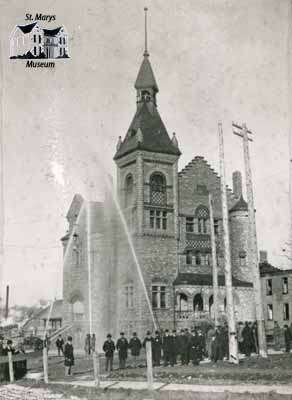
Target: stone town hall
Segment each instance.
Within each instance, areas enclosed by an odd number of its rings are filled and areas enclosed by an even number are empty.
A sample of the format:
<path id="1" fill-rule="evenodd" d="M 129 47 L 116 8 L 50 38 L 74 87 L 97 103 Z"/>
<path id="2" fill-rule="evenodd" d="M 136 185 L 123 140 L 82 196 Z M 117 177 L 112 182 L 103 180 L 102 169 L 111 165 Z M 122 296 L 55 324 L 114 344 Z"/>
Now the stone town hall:
<path id="1" fill-rule="evenodd" d="M 136 112 L 124 137 L 120 137 L 114 157 L 117 170 L 117 182 L 115 191 L 125 218 L 146 288 L 157 326 L 161 328 L 177 328 L 189 326 L 202 317 L 212 317 L 213 300 L 210 229 L 208 199 L 209 192 L 213 195 L 215 227 L 219 269 L 219 311 L 224 314 L 226 307 L 223 251 L 222 208 L 220 192 L 220 178 L 203 157 L 197 156 L 179 172 L 178 163 L 181 153 L 175 134 L 171 138 L 160 116 L 157 106 L 159 89 L 146 51 L 135 83 L 136 97 Z M 76 347 L 83 345 L 85 335 L 90 329 L 89 316 L 90 308 L 92 317 L 92 332 L 96 333 L 98 347 L 110 331 L 115 339 L 122 330 L 129 336 L 134 331 L 143 337 L 147 329 L 154 329 L 145 293 L 121 219 L 110 194 L 103 202 L 86 202 L 78 193 L 74 198 L 67 215 L 69 230 L 62 240 L 64 251 L 63 291 L 65 324 L 71 325 Z M 233 190 L 228 189 L 229 224 L 233 279 L 235 310 L 237 320 L 254 320 L 254 313 L 252 283 L 248 249 L 248 216 L 247 204 L 242 196 L 242 181 L 240 172 L 233 172 Z M 88 262 L 90 262 L 91 282 L 89 287 L 88 280 Z M 86 257 L 89 249 L 90 260 Z M 91 294 L 91 307 L 88 301 Z M 89 232 L 87 222 L 90 218 Z"/>

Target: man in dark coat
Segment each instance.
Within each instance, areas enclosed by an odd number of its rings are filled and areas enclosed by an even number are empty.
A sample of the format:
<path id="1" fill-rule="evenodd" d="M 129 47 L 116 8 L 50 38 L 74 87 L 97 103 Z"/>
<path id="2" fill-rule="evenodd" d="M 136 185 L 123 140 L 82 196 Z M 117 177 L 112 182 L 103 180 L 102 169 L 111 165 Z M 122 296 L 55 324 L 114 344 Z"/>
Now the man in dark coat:
<path id="1" fill-rule="evenodd" d="M 181 364 L 183 365 L 187 365 L 188 346 L 188 342 L 189 340 L 184 330 L 182 328 L 179 338 L 179 350 L 181 358 Z"/>
<path id="2" fill-rule="evenodd" d="M 218 360 L 222 359 L 222 353 L 220 350 L 220 344 L 221 346 L 220 340 L 220 336 L 219 329 L 217 326 L 215 329 L 215 333 L 212 339 L 211 350 L 211 359 L 215 364 Z"/>
<path id="3" fill-rule="evenodd" d="M 122 332 L 120 333 L 120 337 L 118 340 L 116 346 L 117 351 L 118 349 L 119 361 L 119 368 L 121 369 L 125 369 L 126 365 L 127 354 L 128 350 L 128 342 L 126 338 L 124 336 L 124 332 Z"/>
<path id="4" fill-rule="evenodd" d="M 65 361 L 64 359 L 65 368 L 65 372 L 66 376 L 70 376 L 72 373 L 72 367 L 74 364 L 74 350 L 72 342 L 72 337 L 70 336 L 68 336 L 67 341 L 64 348 L 64 353 Z"/>
<path id="5" fill-rule="evenodd" d="M 200 329 L 197 331 L 198 335 L 199 351 L 199 357 L 200 361 L 202 361 L 206 353 L 206 343 L 205 336 L 204 336 L 202 331 Z"/>
<path id="6" fill-rule="evenodd" d="M 284 327 L 284 334 L 285 346 L 285 350 L 286 352 L 290 352 L 291 344 L 291 338 L 292 340 L 290 330 L 287 324 L 285 324 Z"/>
<path id="7" fill-rule="evenodd" d="M 115 344 L 110 333 L 107 335 L 107 339 L 104 343 L 103 346 L 103 350 L 105 354 L 106 360 L 106 368 L 105 366 L 106 371 L 112 371 L 113 369 L 113 360 L 115 348 Z"/>
<path id="8" fill-rule="evenodd" d="M 153 360 L 153 365 L 156 366 L 160 366 L 161 357 L 162 343 L 162 339 L 161 339 L 159 331 L 156 331 L 155 334 L 155 338 L 154 336 L 152 347 L 153 345 L 153 352 L 152 350 Z"/>
<path id="9" fill-rule="evenodd" d="M 172 330 L 172 343 L 170 355 L 170 361 L 171 365 L 174 364 L 174 365 L 177 364 L 178 346 L 179 348 L 178 336 L 177 338 L 176 330 Z"/>
<path id="10" fill-rule="evenodd" d="M 56 345 L 58 353 L 58 356 L 61 356 L 61 353 L 64 354 L 64 348 L 63 350 L 64 342 L 64 341 L 61 335 L 62 334 L 59 334 L 57 339 L 56 341 Z"/>
<path id="11" fill-rule="evenodd" d="M 191 333 L 188 328 L 185 328 L 185 335 L 187 338 L 188 347 L 187 348 L 186 361 L 186 365 L 188 365 L 190 361 L 190 348 L 189 344 L 192 336 Z"/>
<path id="12" fill-rule="evenodd" d="M 199 365 L 201 353 L 200 350 L 200 340 L 196 330 L 192 330 L 192 336 L 189 343 L 190 353 L 190 359 L 191 359 L 194 366 L 197 365 Z"/>
<path id="13" fill-rule="evenodd" d="M 172 336 L 169 335 L 169 330 L 167 329 L 166 328 L 165 333 L 162 345 L 163 349 L 164 361 L 164 366 L 168 366 L 169 362 L 173 367 L 173 359 L 171 359 L 171 348 L 173 345 L 173 340 Z"/>
<path id="14" fill-rule="evenodd" d="M 245 325 L 242 331 L 243 343 L 244 354 L 248 357 L 251 355 L 252 347 L 252 332 L 248 324 L 248 322 L 245 322 Z"/>
<path id="15" fill-rule="evenodd" d="M 131 354 L 133 358 L 134 365 L 133 365 L 135 369 L 137 366 L 137 361 L 140 354 L 141 349 L 142 345 L 140 340 L 137 336 L 137 333 L 133 331 L 133 335 L 129 343 L 129 349 L 131 350 Z"/>

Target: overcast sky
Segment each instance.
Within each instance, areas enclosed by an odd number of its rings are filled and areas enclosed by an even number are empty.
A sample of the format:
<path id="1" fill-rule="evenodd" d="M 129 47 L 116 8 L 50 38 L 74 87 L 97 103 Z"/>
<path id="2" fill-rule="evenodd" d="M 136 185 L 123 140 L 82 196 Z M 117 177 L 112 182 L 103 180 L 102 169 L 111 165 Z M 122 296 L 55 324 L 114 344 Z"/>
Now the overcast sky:
<path id="1" fill-rule="evenodd" d="M 3 96 L 2 101 L 2 133 L 4 149 L 5 251 L 2 284 L 11 284 L 11 303 L 32 303 L 41 298 L 62 297 L 62 247 L 59 239 L 67 231 L 65 216 L 73 196 L 77 191 L 87 197 L 89 181 L 94 182 L 90 197 L 102 198 L 104 172 L 116 173 L 113 158 L 118 135 L 124 136 L 136 109 L 134 83 L 142 60 L 144 37 L 144 5 L 149 7 L 149 43 L 150 59 L 159 88 L 158 105 L 160 113 L 170 135 L 175 131 L 183 154 L 180 160 L 180 170 L 196 155 L 204 156 L 215 169 L 219 171 L 217 125 L 219 119 L 223 122 L 228 183 L 235 169 L 243 170 L 243 153 L 240 139 L 232 134 L 231 121 L 245 122 L 254 133 L 254 141 L 251 146 L 259 248 L 268 250 L 270 262 L 279 267 L 288 266 L 281 251 L 289 237 L 289 155 L 288 74 L 289 70 L 288 43 L 289 9 L 290 0 L 158 0 L 154 1 L 126 0 L 41 1 L 23 0 L 0 0 L 1 11 L 0 22 Z M 56 15 L 56 22 L 39 22 L 43 28 L 53 28 L 64 25 L 70 36 L 70 60 L 56 60 L 56 69 L 27 69 L 23 60 L 9 60 L 9 36 L 15 25 L 25 23 L 25 13 Z"/>

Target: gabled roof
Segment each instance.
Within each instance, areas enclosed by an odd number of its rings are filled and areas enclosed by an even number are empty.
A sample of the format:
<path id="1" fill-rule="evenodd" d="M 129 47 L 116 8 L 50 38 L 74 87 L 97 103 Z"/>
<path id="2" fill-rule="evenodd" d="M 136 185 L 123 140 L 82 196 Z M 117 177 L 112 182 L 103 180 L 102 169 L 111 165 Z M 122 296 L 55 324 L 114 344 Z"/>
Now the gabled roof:
<path id="1" fill-rule="evenodd" d="M 62 28 L 62 26 L 54 29 L 43 29 L 45 37 L 46 36 L 56 36 Z"/>
<path id="2" fill-rule="evenodd" d="M 241 196 L 239 199 L 229 211 L 229 212 L 242 211 L 248 211 L 248 205 L 246 201 L 244 199 L 242 195 Z"/>
<path id="3" fill-rule="evenodd" d="M 135 88 L 138 89 L 143 89 L 152 88 L 157 92 L 159 91 L 150 62 L 148 56 L 144 56 L 144 58 L 139 71 L 138 74 L 135 84 Z"/>
<path id="4" fill-rule="evenodd" d="M 187 284 L 199 286 L 211 286 L 213 285 L 213 281 L 212 274 L 207 274 L 185 273 L 179 273 L 175 280 L 173 284 L 176 285 Z M 251 282 L 243 281 L 237 279 L 233 277 L 232 278 L 232 285 L 235 287 L 251 287 L 253 286 Z M 225 276 L 223 275 L 218 275 L 218 285 L 221 286 L 225 286 Z"/>
<path id="5" fill-rule="evenodd" d="M 180 150 L 173 144 L 161 119 L 156 107 L 152 107 L 150 112 L 148 107 L 148 103 L 144 103 L 141 108 L 138 109 L 129 128 L 127 135 L 113 158 L 116 160 L 138 149 L 158 153 L 163 153 L 177 155 L 181 154 Z M 142 141 L 138 140 L 136 133 L 140 127 L 142 135 Z"/>
<path id="6" fill-rule="evenodd" d="M 38 22 L 33 22 L 33 23 L 26 25 L 17 25 L 18 28 L 24 33 L 26 33 L 24 34 L 30 33 L 37 23 Z"/>

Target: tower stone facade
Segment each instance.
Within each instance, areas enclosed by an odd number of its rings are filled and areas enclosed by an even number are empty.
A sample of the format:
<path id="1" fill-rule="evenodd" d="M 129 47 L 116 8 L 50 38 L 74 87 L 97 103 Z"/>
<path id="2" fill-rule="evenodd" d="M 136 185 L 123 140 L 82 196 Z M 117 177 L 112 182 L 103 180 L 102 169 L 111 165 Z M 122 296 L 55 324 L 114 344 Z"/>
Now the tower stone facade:
<path id="1" fill-rule="evenodd" d="M 219 308 L 223 317 L 226 307 L 225 284 L 223 255 L 224 249 L 222 226 L 222 208 L 220 190 L 220 178 L 203 157 L 197 156 L 179 173 L 178 164 L 181 153 L 176 135 L 170 137 L 157 109 L 158 86 L 149 59 L 149 54 L 146 50 L 135 84 L 136 94 L 136 109 L 134 117 L 124 137 L 119 138 L 114 159 L 117 168 L 116 203 L 111 197 L 104 203 L 92 203 L 90 223 L 83 215 L 85 201 L 79 196 L 75 197 L 68 213 L 69 231 L 62 240 L 64 247 L 64 321 L 70 326 L 75 337 L 83 337 L 90 329 L 97 333 L 100 342 L 109 331 L 115 336 L 122 330 L 128 335 L 135 331 L 142 337 L 146 330 L 191 326 L 202 318 L 212 318 L 213 298 L 210 229 L 208 194 L 213 196 L 216 241 L 219 269 Z M 234 177 L 234 188 L 227 191 L 233 276 L 233 288 L 236 316 L 238 320 L 254 320 L 253 293 L 248 248 L 247 205 L 242 196 L 241 172 L 235 172 Z M 88 292 L 88 254 L 90 254 L 91 290 Z M 76 240 L 81 251 L 77 262 L 76 255 Z M 90 298 L 92 319 L 89 315 L 90 305 Z"/>

